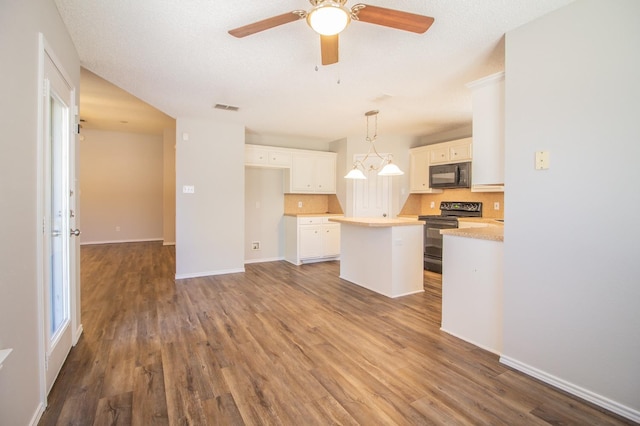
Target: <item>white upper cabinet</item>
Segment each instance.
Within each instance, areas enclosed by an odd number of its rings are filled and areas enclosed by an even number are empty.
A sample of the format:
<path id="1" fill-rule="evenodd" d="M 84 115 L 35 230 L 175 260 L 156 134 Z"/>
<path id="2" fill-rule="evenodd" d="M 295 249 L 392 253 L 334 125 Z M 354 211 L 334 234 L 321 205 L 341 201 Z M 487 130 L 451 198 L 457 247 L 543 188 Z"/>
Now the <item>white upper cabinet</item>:
<path id="1" fill-rule="evenodd" d="M 429 171 L 431 151 L 427 145 L 426 147 L 422 147 L 410 149 L 410 193 L 440 193 L 443 191 L 439 189 L 433 189 L 429 187 Z"/>
<path id="2" fill-rule="evenodd" d="M 245 145 L 245 165 L 248 166 L 271 167 L 278 168 L 287 168 L 291 167 L 292 159 L 292 154 L 290 150 L 284 149 L 280 149 L 273 147 L 250 145 Z"/>
<path id="3" fill-rule="evenodd" d="M 430 164 L 448 164 L 460 162 L 471 161 L 472 157 L 472 138 L 469 138 L 462 139 L 438 144 L 431 145 L 430 156 Z"/>
<path id="4" fill-rule="evenodd" d="M 258 167 L 279 168 L 285 170 L 285 193 L 336 194 L 336 168 L 337 154 L 331 152 L 313 151 L 257 145 L 245 144 L 245 166 Z"/>
<path id="5" fill-rule="evenodd" d="M 295 153 L 293 157 L 289 182 L 289 186 L 285 192 L 290 193 L 301 193 L 334 194 L 336 190 L 336 154 L 334 153 L 305 151 L 304 153 Z"/>
<path id="6" fill-rule="evenodd" d="M 473 141 L 474 145 L 472 183 L 471 191 L 480 192 L 504 192 L 504 72 L 500 72 L 468 84 L 466 86 L 472 90 L 473 108 Z"/>

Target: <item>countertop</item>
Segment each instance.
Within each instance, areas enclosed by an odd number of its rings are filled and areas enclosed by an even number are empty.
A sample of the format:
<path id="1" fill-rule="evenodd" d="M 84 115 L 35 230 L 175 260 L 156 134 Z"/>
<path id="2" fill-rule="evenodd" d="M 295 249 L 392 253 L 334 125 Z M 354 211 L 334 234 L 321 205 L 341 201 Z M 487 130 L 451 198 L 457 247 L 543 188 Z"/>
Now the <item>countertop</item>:
<path id="1" fill-rule="evenodd" d="M 402 218 L 380 218 L 358 217 L 350 217 L 348 218 L 340 217 L 330 218 L 330 221 L 359 226 L 370 227 L 384 227 L 407 226 L 423 225 L 425 222 L 414 219 Z"/>
<path id="2" fill-rule="evenodd" d="M 471 238 L 480 239 L 503 242 L 504 240 L 504 227 L 500 225 L 490 225 L 483 227 L 457 228 L 453 229 L 443 229 L 439 231 L 443 235 L 450 235 Z"/>
<path id="3" fill-rule="evenodd" d="M 344 216 L 344 214 L 340 213 L 284 213 L 284 216 L 299 217 L 337 217 Z"/>

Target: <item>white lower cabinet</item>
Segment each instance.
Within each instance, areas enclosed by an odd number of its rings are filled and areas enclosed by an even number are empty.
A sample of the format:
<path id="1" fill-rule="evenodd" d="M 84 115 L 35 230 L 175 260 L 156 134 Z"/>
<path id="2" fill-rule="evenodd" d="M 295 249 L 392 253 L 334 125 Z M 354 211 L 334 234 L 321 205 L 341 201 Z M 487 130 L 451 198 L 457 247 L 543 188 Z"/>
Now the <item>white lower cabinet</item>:
<path id="1" fill-rule="evenodd" d="M 285 216 L 285 260 L 291 263 L 298 265 L 308 262 L 313 262 L 331 260 L 335 260 L 340 254 L 340 224 L 336 223 L 330 222 L 328 217 L 313 217 L 309 216 L 299 217 Z"/>

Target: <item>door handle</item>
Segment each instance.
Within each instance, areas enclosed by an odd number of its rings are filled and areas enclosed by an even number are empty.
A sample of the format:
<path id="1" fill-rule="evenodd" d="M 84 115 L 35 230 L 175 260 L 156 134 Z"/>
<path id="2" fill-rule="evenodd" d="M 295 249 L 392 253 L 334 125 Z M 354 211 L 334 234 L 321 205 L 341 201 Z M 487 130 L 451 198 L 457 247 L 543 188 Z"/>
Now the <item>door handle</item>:
<path id="1" fill-rule="evenodd" d="M 78 229 L 74 229 L 76 230 L 71 229 L 70 232 L 70 236 L 79 236 L 81 233 L 82 232 Z"/>

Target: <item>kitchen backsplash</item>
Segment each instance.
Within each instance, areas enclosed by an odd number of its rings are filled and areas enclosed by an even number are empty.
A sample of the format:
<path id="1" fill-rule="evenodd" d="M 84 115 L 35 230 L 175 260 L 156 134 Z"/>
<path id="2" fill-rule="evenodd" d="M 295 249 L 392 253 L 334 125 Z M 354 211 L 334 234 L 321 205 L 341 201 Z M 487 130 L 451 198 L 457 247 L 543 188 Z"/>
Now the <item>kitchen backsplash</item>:
<path id="1" fill-rule="evenodd" d="M 492 218 L 504 218 L 504 193 L 500 192 L 472 192 L 468 189 L 447 189 L 439 194 L 410 194 L 399 215 L 436 215 L 440 214 L 439 206 L 441 201 L 470 201 L 483 203 L 483 217 Z M 498 210 L 494 209 L 494 203 L 498 203 Z M 431 207 L 432 202 L 434 207 Z"/>
<path id="2" fill-rule="evenodd" d="M 284 209 L 284 214 L 302 214 L 325 213 L 330 213 L 343 214 L 343 211 L 337 198 L 336 195 L 320 195 L 316 194 L 312 195 L 302 194 L 285 194 L 284 199 L 285 204 Z M 302 207 L 298 207 L 299 203 L 302 203 Z"/>

